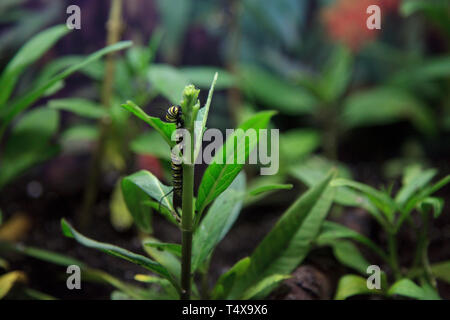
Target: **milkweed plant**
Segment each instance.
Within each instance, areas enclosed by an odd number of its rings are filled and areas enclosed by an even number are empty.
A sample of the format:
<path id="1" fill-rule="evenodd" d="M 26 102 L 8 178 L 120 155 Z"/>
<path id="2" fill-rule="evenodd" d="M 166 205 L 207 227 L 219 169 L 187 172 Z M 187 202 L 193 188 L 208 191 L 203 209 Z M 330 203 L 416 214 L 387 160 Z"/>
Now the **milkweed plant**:
<path id="1" fill-rule="evenodd" d="M 234 299 L 264 298 L 301 263 L 307 255 L 319 233 L 333 201 L 335 189 L 329 185 L 334 175 L 333 171 L 303 194 L 289 207 L 272 229 L 255 249 L 251 255 L 240 260 L 220 277 L 212 288 L 204 285 L 199 288 L 196 281 L 200 277 L 203 284 L 208 283 L 208 268 L 215 248 L 234 224 L 247 197 L 282 188 L 286 190 L 286 185 L 268 185 L 247 192 L 243 164 L 223 160 L 233 157 L 235 144 L 245 146 L 245 159 L 253 150 L 255 144 L 246 142 L 245 131 L 249 129 L 259 130 L 267 128 L 274 112 L 266 111 L 255 114 L 239 125 L 240 130 L 236 130 L 216 153 L 204 173 L 198 189 L 194 193 L 194 176 L 196 168 L 193 160 L 198 155 L 210 108 L 215 84 L 217 80 L 217 73 L 212 83 L 205 106 L 201 107 L 198 89 L 192 85 L 185 86 L 177 114 L 172 108 L 166 120 L 181 117 L 178 121 L 166 121 L 148 115 L 135 103 L 128 101 L 123 107 L 156 130 L 172 149 L 179 142 L 178 138 L 172 139 L 181 123 L 191 141 L 183 144 L 182 153 L 178 149 L 178 155 L 183 159 L 181 163 L 182 179 L 180 207 L 174 206 L 174 193 L 171 187 L 163 184 L 150 172 L 143 170 L 123 178 L 121 185 L 124 198 L 136 225 L 143 233 L 142 246 L 147 255 L 136 254 L 120 247 L 88 238 L 77 231 L 64 218 L 61 222 L 64 235 L 73 238 L 84 246 L 99 250 L 138 265 L 151 273 L 135 274 L 135 280 L 149 284 L 147 290 L 118 291 L 125 297 L 140 299 Z M 157 211 L 178 228 L 182 239 L 181 243 L 165 243 L 148 235 L 151 228 L 151 211 Z"/>

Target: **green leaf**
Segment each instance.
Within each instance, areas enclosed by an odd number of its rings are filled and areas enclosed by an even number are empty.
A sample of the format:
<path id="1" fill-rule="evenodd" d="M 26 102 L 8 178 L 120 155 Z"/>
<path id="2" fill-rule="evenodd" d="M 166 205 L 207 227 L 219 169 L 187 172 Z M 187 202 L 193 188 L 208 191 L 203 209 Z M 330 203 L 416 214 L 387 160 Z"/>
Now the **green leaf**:
<path id="1" fill-rule="evenodd" d="M 53 156 L 57 153 L 58 148 L 50 144 L 51 139 L 58 129 L 59 125 L 59 114 L 54 110 L 46 108 L 37 108 L 28 113 L 21 118 L 13 128 L 4 148 L 1 159 L 0 182 L 0 189 L 23 172 L 36 164 L 44 161 Z"/>
<path id="2" fill-rule="evenodd" d="M 242 296 L 243 301 L 244 300 L 248 300 L 262 293 L 269 288 L 274 286 L 275 285 L 279 282 L 289 278 L 292 276 L 288 275 L 284 275 L 274 274 L 276 275 L 269 276 L 262 280 L 260 282 L 246 290 Z"/>
<path id="3" fill-rule="evenodd" d="M 351 239 L 356 241 L 366 246 L 371 249 L 387 262 L 388 258 L 382 249 L 373 242 L 368 238 L 353 230 L 342 225 L 329 221 L 324 221 L 322 229 L 317 241 L 318 245 L 332 243 L 337 240 L 346 239 Z"/>
<path id="4" fill-rule="evenodd" d="M 158 243 L 165 245 L 158 240 L 154 238 L 148 237 L 143 240 L 144 250 L 148 254 L 155 260 L 167 269 L 171 276 L 178 281 L 180 280 L 181 272 L 181 265 L 180 261 L 177 256 L 173 254 L 168 250 L 161 250 L 161 248 L 153 245 L 146 245 L 149 243 L 153 244 Z"/>
<path id="5" fill-rule="evenodd" d="M 274 227 L 258 246 L 251 256 L 251 260 L 250 265 L 246 272 L 236 280 L 230 295 L 230 299 L 235 299 L 242 295 L 245 291 L 267 277 L 276 274 L 288 274 L 292 272 L 306 256 L 319 233 L 322 223 L 327 215 L 334 196 L 333 189 L 328 186 L 333 176 L 331 172 L 326 178 L 309 190 L 296 201 L 283 215 Z"/>
<path id="6" fill-rule="evenodd" d="M 171 150 L 167 143 L 159 133 L 155 131 L 151 131 L 140 135 L 131 141 L 130 148 L 132 151 L 138 154 L 150 155 L 166 160 L 170 161 Z"/>
<path id="7" fill-rule="evenodd" d="M 439 296 L 436 292 L 428 290 L 424 288 L 419 286 L 410 279 L 401 279 L 393 284 L 388 291 L 388 295 L 392 296 L 395 295 L 399 295 L 415 299 L 424 300 L 440 300 Z"/>
<path id="8" fill-rule="evenodd" d="M 416 88 L 418 85 L 422 85 L 427 82 L 448 78 L 450 75 L 450 56 L 441 56 L 443 57 L 428 58 L 424 61 L 420 61 L 412 66 L 400 71 L 394 75 L 391 81 L 394 84 L 398 86 L 405 86 L 412 89 Z"/>
<path id="9" fill-rule="evenodd" d="M 110 201 L 110 219 L 111 223 L 115 230 L 120 231 L 124 231 L 129 229 L 133 224 L 133 218 L 128 209 L 123 196 L 121 188 L 120 180 L 115 186 Z"/>
<path id="10" fill-rule="evenodd" d="M 437 170 L 433 169 L 429 169 L 416 174 L 414 178 L 410 178 L 406 180 L 407 184 L 403 185 L 397 194 L 395 200 L 400 207 L 404 206 L 405 203 L 419 190 L 428 184 L 434 177 L 437 173 Z"/>
<path id="11" fill-rule="evenodd" d="M 176 61 L 180 54 L 181 46 L 181 42 L 184 38 L 184 35 L 187 31 L 194 13 L 192 10 L 194 4 L 192 0 L 181 1 L 175 0 L 157 0 L 155 3 L 160 21 L 161 24 L 164 31 L 164 35 L 161 47 L 163 56 L 169 61 Z"/>
<path id="12" fill-rule="evenodd" d="M 433 185 L 423 188 L 418 194 L 411 197 L 404 207 L 400 217 L 397 224 L 397 228 L 400 228 L 403 222 L 411 211 L 422 201 L 445 186 L 450 183 L 450 175 L 448 175 L 443 178 Z"/>
<path id="13" fill-rule="evenodd" d="M 357 271 L 361 274 L 366 275 L 367 273 L 367 268 L 370 264 L 362 255 L 356 246 L 350 241 L 341 240 L 339 241 L 334 241 L 327 243 L 333 248 L 333 252 L 336 258 L 340 263 Z"/>
<path id="14" fill-rule="evenodd" d="M 155 64 L 151 66 L 148 72 L 148 79 L 154 88 L 167 99 L 173 104 L 179 105 L 182 99 L 182 94 L 186 86 L 190 84 L 188 80 L 183 73 L 179 71 L 175 68 L 169 65 Z"/>
<path id="15" fill-rule="evenodd" d="M 420 211 L 424 212 L 428 212 L 432 211 L 433 213 L 434 218 L 438 218 L 441 214 L 443 210 L 444 206 L 444 200 L 441 198 L 431 197 L 427 197 L 417 205 Z"/>
<path id="16" fill-rule="evenodd" d="M 250 191 L 249 194 L 253 196 L 256 196 L 266 192 L 278 190 L 289 190 L 293 188 L 293 185 L 291 184 L 273 184 L 271 185 L 267 185 L 256 188 Z"/>
<path id="17" fill-rule="evenodd" d="M 322 78 L 319 84 L 320 88 L 321 98 L 327 102 L 332 102 L 338 99 L 346 90 L 351 79 L 353 59 L 350 50 L 341 45 L 336 47 L 332 55 L 326 65 L 322 73 Z"/>
<path id="18" fill-rule="evenodd" d="M 98 137 L 98 128 L 93 125 L 76 125 L 69 128 L 64 131 L 61 135 L 60 140 L 63 145 L 67 145 L 69 146 L 75 142 L 82 141 L 95 141 Z"/>
<path id="19" fill-rule="evenodd" d="M 171 190 L 171 188 L 162 184 L 154 175 L 147 171 L 142 170 L 122 179 L 122 190 L 126 204 L 136 223 L 141 229 L 147 232 L 151 231 L 150 216 L 149 207 L 144 203 L 149 197 L 159 202 L 162 198 L 161 205 L 173 211 L 173 208 L 170 196 L 166 196 Z"/>
<path id="20" fill-rule="evenodd" d="M 291 164 L 296 164 L 305 157 L 309 155 L 316 150 L 320 146 L 321 142 L 320 134 L 316 130 L 306 129 L 294 129 L 283 133 L 280 136 L 280 141 L 279 145 L 280 149 L 280 158 L 284 163 Z M 329 170 L 330 168 L 326 169 Z"/>
<path id="21" fill-rule="evenodd" d="M 178 257 L 181 257 L 181 245 L 177 244 L 169 243 L 165 243 L 159 242 L 152 240 L 145 240 L 142 245 L 158 249 L 159 250 L 170 252 L 172 254 Z"/>
<path id="22" fill-rule="evenodd" d="M 397 209 L 396 203 L 386 194 L 371 187 L 362 183 L 340 178 L 342 179 L 336 179 L 331 182 L 331 185 L 335 187 L 346 186 L 362 192 L 366 195 L 373 204 L 385 214 L 388 220 L 392 222 L 394 218 L 394 214 Z"/>
<path id="23" fill-rule="evenodd" d="M 206 128 L 206 124 L 208 117 L 210 107 L 215 87 L 218 77 L 218 73 L 216 72 L 212 81 L 209 92 L 206 104 L 203 108 L 199 110 L 196 118 L 194 132 L 195 132 L 194 155 L 193 159 L 196 159 L 200 151 L 202 144 L 203 138 L 203 134 Z M 197 125 L 200 124 L 200 126 Z"/>
<path id="24" fill-rule="evenodd" d="M 201 222 L 196 229 L 193 237 L 192 260 L 192 270 L 194 271 L 201 266 L 202 262 L 210 256 L 216 246 L 226 235 L 236 220 L 240 212 L 245 194 L 245 175 L 239 174 L 233 182 L 214 202 Z"/>
<path id="25" fill-rule="evenodd" d="M 335 164 L 326 159 L 320 157 L 314 156 L 297 165 L 290 168 L 289 173 L 309 186 L 313 185 L 325 177 L 330 170 L 337 167 L 338 170 L 337 177 L 344 178 L 351 178 L 350 171 L 344 166 L 339 164 Z M 334 202 L 344 206 L 350 206 L 363 208 L 373 215 L 378 221 L 382 221 L 383 217 L 376 207 L 371 204 L 367 197 L 360 193 L 347 187 L 336 187 Z"/>
<path id="26" fill-rule="evenodd" d="M 367 280 L 361 276 L 353 275 L 346 275 L 340 278 L 336 292 L 335 299 L 338 300 L 344 300 L 351 296 L 360 295 L 374 294 L 383 295 L 383 291 L 376 289 L 369 289 L 367 286 Z"/>
<path id="27" fill-rule="evenodd" d="M 351 128 L 364 126 L 385 125 L 397 122 L 401 120 L 407 119 L 419 130 L 427 134 L 434 134 L 436 131 L 435 120 L 431 111 L 423 103 L 407 92 L 402 90 L 386 87 L 384 88 L 378 88 L 356 93 L 350 96 L 345 102 L 342 117 L 342 122 L 347 126 Z"/>
<path id="28" fill-rule="evenodd" d="M 127 101 L 127 103 L 121 106 L 126 109 L 142 120 L 144 121 L 152 127 L 158 132 L 159 132 L 168 144 L 170 146 L 175 145 L 175 141 L 171 141 L 172 133 L 175 129 L 175 124 L 171 123 L 167 123 L 156 117 L 148 116 L 141 108 L 131 101 Z"/>
<path id="29" fill-rule="evenodd" d="M 249 140 L 257 140 L 248 142 L 245 133 L 248 129 L 253 129 L 259 132 L 259 129 L 263 129 L 267 127 L 270 119 L 274 114 L 274 112 L 260 112 L 239 126 L 240 130 L 236 130 L 226 141 L 225 146 L 221 147 L 215 156 L 212 162 L 208 167 L 204 174 L 198 191 L 198 195 L 196 203 L 197 212 L 202 213 L 206 206 L 210 203 L 228 187 L 242 169 L 243 164 L 237 164 L 236 155 L 234 151 L 235 139 L 237 139 L 237 153 L 241 152 L 242 148 L 245 148 L 245 161 L 247 161 L 249 155 L 259 141 L 259 133 L 255 139 Z"/>
<path id="30" fill-rule="evenodd" d="M 29 246 L 24 246 L 19 244 L 13 246 L 13 250 L 14 250 L 28 256 L 44 261 L 55 264 L 61 266 L 65 266 L 76 265 L 82 268 L 88 267 L 82 262 L 74 258 L 51 251 Z"/>
<path id="31" fill-rule="evenodd" d="M 57 25 L 41 32 L 35 36 L 25 44 L 8 64 L 4 70 L 0 78 L 0 102 L 0 106 L 4 104 L 7 101 L 11 94 L 19 77 L 26 68 L 37 60 L 54 45 L 57 41 L 70 32 L 70 30 L 64 25 Z"/>
<path id="32" fill-rule="evenodd" d="M 235 85 L 235 80 L 232 74 L 229 73 L 225 70 L 219 70 L 215 67 L 184 67 L 179 70 L 185 75 L 185 77 L 188 79 L 198 88 L 206 89 L 211 87 L 211 79 L 214 78 L 216 73 L 217 73 L 221 76 L 215 85 L 218 90 L 221 90 L 229 88 Z"/>
<path id="33" fill-rule="evenodd" d="M 50 108 L 62 110 L 71 112 L 83 117 L 95 119 L 99 119 L 108 115 L 107 110 L 99 104 L 86 99 L 78 98 L 68 98 L 66 99 L 60 99 L 52 100 L 47 104 Z"/>
<path id="34" fill-rule="evenodd" d="M 4 132 L 8 124 L 20 113 L 27 108 L 45 94 L 46 91 L 57 83 L 91 63 L 110 53 L 127 48 L 131 46 L 131 42 L 127 41 L 123 42 L 120 42 L 102 49 L 88 56 L 80 63 L 72 66 L 61 72 L 47 81 L 35 88 L 12 103 L 6 114 L 1 128 L 0 129 L 0 133 Z"/>
<path id="35" fill-rule="evenodd" d="M 66 237 L 73 238 L 83 245 L 87 247 L 99 250 L 111 255 L 128 261 L 141 266 L 167 279 L 173 283 L 173 279 L 168 272 L 168 270 L 158 263 L 146 257 L 129 251 L 114 245 L 109 244 L 96 241 L 86 237 L 79 233 L 64 219 L 62 219 L 61 222 L 62 231 Z"/>
<path id="36" fill-rule="evenodd" d="M 306 90 L 301 87 L 293 85 L 289 82 L 275 76 L 271 73 L 255 66 L 245 65 L 240 68 L 244 88 L 248 95 L 255 98 L 258 101 L 271 108 L 275 108 L 281 112 L 291 115 L 311 114 L 317 106 L 317 100 Z"/>
<path id="37" fill-rule="evenodd" d="M 26 280 L 26 274 L 21 271 L 14 271 L 7 273 L 0 276 L 0 299 L 3 299 L 17 282 L 25 282 Z"/>
<path id="38" fill-rule="evenodd" d="M 11 249 L 25 255 L 44 261 L 62 266 L 77 265 L 82 269 L 82 280 L 104 283 L 108 284 L 127 293 L 131 297 L 138 299 L 146 298 L 140 288 L 125 283 L 103 271 L 90 268 L 84 263 L 71 257 L 54 252 L 38 248 L 20 245 L 14 245 Z"/>
<path id="39" fill-rule="evenodd" d="M 228 296 L 234 285 L 236 279 L 240 277 L 247 269 L 250 265 L 251 258 L 245 257 L 239 261 L 225 273 L 220 276 L 214 288 L 212 295 L 213 299 L 224 299 Z"/>
<path id="40" fill-rule="evenodd" d="M 444 261 L 446 262 L 442 262 L 435 264 L 434 263 L 431 267 L 432 272 L 435 277 L 450 284 L 450 261 Z"/>

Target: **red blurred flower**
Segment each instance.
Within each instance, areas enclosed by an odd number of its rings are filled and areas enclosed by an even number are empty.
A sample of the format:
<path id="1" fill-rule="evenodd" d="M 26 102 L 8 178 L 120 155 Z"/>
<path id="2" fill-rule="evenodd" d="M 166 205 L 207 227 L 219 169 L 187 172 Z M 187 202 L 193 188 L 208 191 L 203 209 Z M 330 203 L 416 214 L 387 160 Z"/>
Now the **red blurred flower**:
<path id="1" fill-rule="evenodd" d="M 367 20 L 369 16 L 367 13 L 367 8 L 372 5 L 379 5 L 382 11 L 382 17 L 384 12 L 396 9 L 398 5 L 398 0 L 337 0 L 334 4 L 323 9 L 322 16 L 328 36 L 334 41 L 343 43 L 355 52 L 361 49 L 367 43 L 375 40 L 380 30 L 371 30 L 367 28 Z"/>
<path id="2" fill-rule="evenodd" d="M 147 170 L 151 172 L 157 177 L 160 179 L 164 178 L 163 177 L 163 170 L 160 161 L 155 157 L 151 155 L 144 155 L 142 154 L 137 156 L 137 164 L 139 169 Z"/>

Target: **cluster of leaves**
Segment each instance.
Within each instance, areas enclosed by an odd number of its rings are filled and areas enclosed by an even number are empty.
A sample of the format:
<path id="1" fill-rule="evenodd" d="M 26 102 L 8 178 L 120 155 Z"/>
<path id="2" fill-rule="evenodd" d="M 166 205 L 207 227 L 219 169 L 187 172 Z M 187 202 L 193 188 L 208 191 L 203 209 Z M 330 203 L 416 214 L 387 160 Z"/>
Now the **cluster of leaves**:
<path id="1" fill-rule="evenodd" d="M 336 294 L 336 299 L 344 299 L 351 296 L 365 294 L 373 294 L 385 296 L 399 295 L 417 299 L 439 299 L 436 287 L 436 278 L 449 282 L 449 261 L 430 265 L 428 260 L 429 228 L 430 222 L 441 215 L 443 207 L 443 200 L 432 195 L 450 182 L 450 176 L 445 177 L 435 183 L 431 182 L 438 172 L 434 169 L 422 170 L 419 166 L 408 167 L 405 172 L 402 186 L 394 197 L 389 190 L 380 191 L 361 183 L 351 180 L 339 178 L 332 181 L 330 186 L 337 187 L 337 192 L 349 199 L 347 205 L 359 206 L 370 213 L 383 229 L 388 240 L 388 249 L 384 250 L 369 238 L 357 232 L 342 225 L 329 221 L 325 222 L 316 243 L 320 246 L 331 246 L 336 259 L 341 263 L 362 275 L 345 275 L 340 279 Z M 370 264 L 361 253 L 358 248 L 351 240 L 369 249 L 390 268 L 391 274 L 395 280 L 394 284 L 389 284 L 386 274 L 382 274 L 381 288 L 371 290 L 367 283 L 366 277 Z M 405 268 L 399 264 L 397 242 L 397 238 L 401 229 L 406 224 L 415 231 L 417 244 L 413 265 L 409 268 Z M 420 286 L 415 283 L 413 279 L 419 279 Z M 417 213 L 416 220 L 413 213 Z"/>
<path id="2" fill-rule="evenodd" d="M 0 134 L 1 139 L 14 120 L 18 119 L 13 125 L 9 133 L 8 139 L 3 147 L 1 159 L 2 169 L 0 176 L 0 188 L 1 188 L 27 169 L 38 163 L 48 159 L 57 153 L 58 147 L 51 143 L 51 139 L 58 129 L 59 125 L 59 117 L 57 111 L 44 106 L 35 108 L 19 118 L 20 115 L 41 98 L 51 95 L 64 87 L 64 79 L 76 72 L 84 68 L 90 63 L 99 59 L 108 53 L 120 50 L 130 46 L 129 42 L 120 43 L 100 50 L 75 62 L 73 60 L 64 64 L 51 64 L 45 67 L 28 88 L 18 88 L 14 91 L 21 75 L 60 39 L 70 32 L 64 24 L 49 28 L 39 33 L 25 44 L 8 64 L 3 71 L 0 78 L 0 84 L 2 88 L 0 96 L 0 117 L 1 121 Z"/>
<path id="3" fill-rule="evenodd" d="M 222 275 L 211 292 L 201 293 L 203 297 L 219 298 L 246 299 L 265 296 L 280 281 L 288 277 L 290 272 L 305 258 L 319 232 L 321 225 L 329 210 L 333 197 L 333 189 L 329 185 L 332 178 L 331 172 L 323 179 L 291 205 L 278 222 L 256 249 L 251 256 L 239 261 L 229 271 Z M 215 158 L 205 172 L 195 200 L 195 212 L 192 257 L 192 272 L 204 273 L 215 247 L 223 239 L 238 217 L 244 199 L 247 195 L 245 176 L 240 172 L 243 166 L 239 164 L 230 164 L 225 161 L 219 161 Z M 152 237 L 145 238 L 142 243 L 148 257 L 133 253 L 113 245 L 96 241 L 86 237 L 75 230 L 67 221 L 62 220 L 62 227 L 65 235 L 73 238 L 84 245 L 140 265 L 158 276 L 137 274 L 135 279 L 154 284 L 148 289 L 164 297 L 177 298 L 180 291 L 180 262 L 181 248 L 179 244 L 163 243 Z M 123 179 L 122 186 L 124 197 L 136 224 L 143 230 L 148 232 L 150 217 L 149 208 L 158 209 L 158 203 L 170 189 L 149 172 L 141 171 Z M 124 107 L 153 127 L 169 143 L 174 126 L 144 113 L 136 104 L 128 102 Z M 266 128 L 273 112 L 259 112 L 238 126 L 245 130 L 252 128 L 256 130 Z M 203 108 L 197 113 L 197 118 L 203 125 L 197 132 L 202 133 L 205 128 L 214 86 L 213 82 L 208 100 Z M 161 212 L 169 221 L 178 226 L 178 222 L 171 214 L 173 207 L 171 197 L 165 197 L 161 203 Z M 238 135 L 228 139 L 215 157 L 225 157 L 236 139 L 238 144 L 243 143 L 245 136 Z M 269 185 L 249 192 L 255 195 L 278 188 L 278 185 Z M 246 157 L 256 145 L 246 144 Z M 194 284 L 193 292 L 196 297 L 200 295 Z"/>

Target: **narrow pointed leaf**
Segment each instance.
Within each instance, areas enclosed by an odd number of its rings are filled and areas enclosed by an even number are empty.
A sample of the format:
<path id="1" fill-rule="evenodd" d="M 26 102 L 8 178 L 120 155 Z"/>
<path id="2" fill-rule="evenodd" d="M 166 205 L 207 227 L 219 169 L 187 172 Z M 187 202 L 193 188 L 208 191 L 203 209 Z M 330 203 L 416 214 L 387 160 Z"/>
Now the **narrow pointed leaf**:
<path id="1" fill-rule="evenodd" d="M 204 174 L 198 191 L 198 195 L 196 203 L 196 208 L 198 212 L 202 213 L 206 206 L 209 204 L 230 185 L 241 170 L 244 164 L 237 164 L 236 155 L 233 148 L 235 139 L 237 139 L 237 152 L 241 152 L 243 147 L 245 151 L 245 155 L 244 160 L 248 159 L 249 155 L 256 146 L 259 140 L 259 134 L 257 134 L 257 139 L 250 139 L 255 141 L 248 142 L 245 133 L 249 128 L 258 131 L 267 127 L 270 119 L 275 113 L 270 111 L 268 112 L 261 112 L 255 115 L 251 118 L 243 123 L 238 129 L 243 129 L 237 131 L 227 139 L 225 145 L 218 152 Z"/>

